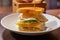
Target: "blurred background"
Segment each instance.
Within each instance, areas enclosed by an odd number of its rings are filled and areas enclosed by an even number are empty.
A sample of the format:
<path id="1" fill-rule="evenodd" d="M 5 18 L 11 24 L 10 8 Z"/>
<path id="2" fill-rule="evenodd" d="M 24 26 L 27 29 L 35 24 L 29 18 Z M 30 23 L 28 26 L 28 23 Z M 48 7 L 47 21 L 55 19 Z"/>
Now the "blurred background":
<path id="1" fill-rule="evenodd" d="M 49 3 L 49 8 L 59 8 L 60 6 L 60 0 L 44 0 L 47 1 L 48 5 Z M 12 0 L 0 0 L 0 6 L 12 6 Z"/>
<path id="2" fill-rule="evenodd" d="M 2 11 L 6 12 L 6 9 L 7 10 L 9 9 L 9 11 L 8 11 L 7 12 L 10 12 L 11 11 L 10 7 L 12 7 L 12 0 L 0 0 L 0 13 L 4 12 Z M 46 1 L 48 5 L 47 9 L 60 9 L 60 0 L 44 0 Z"/>
<path id="3" fill-rule="evenodd" d="M 60 18 L 60 0 L 45 0 L 47 3 L 47 13 L 49 13 L 59 18 Z M 12 11 L 12 1 L 14 0 L 0 0 L 0 20 L 1 22 L 1 18 L 11 13 Z M 4 29 L 1 25 L 0 23 L 0 37 L 1 36 L 3 35 L 1 35 Z M 58 35 L 59 40 L 60 38 L 60 33 L 59 35 L 60 30 L 59 29 L 57 33 L 56 34 L 56 38 Z M 0 38 L 0 40 L 1 40 L 1 37 Z"/>

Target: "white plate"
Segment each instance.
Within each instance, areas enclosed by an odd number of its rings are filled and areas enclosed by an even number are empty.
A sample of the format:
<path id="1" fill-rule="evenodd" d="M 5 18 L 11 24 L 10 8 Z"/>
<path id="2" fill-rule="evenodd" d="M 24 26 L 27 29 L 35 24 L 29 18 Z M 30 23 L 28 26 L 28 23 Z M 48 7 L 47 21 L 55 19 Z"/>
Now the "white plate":
<path id="1" fill-rule="evenodd" d="M 48 32 L 49 32 L 58 28 L 59 28 L 60 24 L 60 20 L 54 16 L 46 14 L 42 14 L 49 20 L 46 22 L 46 25 L 47 29 L 43 31 L 35 32 L 31 32 L 19 31 L 16 25 L 16 22 L 18 18 L 19 14 L 12 14 L 8 15 L 3 18 L 2 17 L 1 23 L 3 26 L 5 28 L 17 33 L 25 35 L 35 35 L 42 34 Z"/>

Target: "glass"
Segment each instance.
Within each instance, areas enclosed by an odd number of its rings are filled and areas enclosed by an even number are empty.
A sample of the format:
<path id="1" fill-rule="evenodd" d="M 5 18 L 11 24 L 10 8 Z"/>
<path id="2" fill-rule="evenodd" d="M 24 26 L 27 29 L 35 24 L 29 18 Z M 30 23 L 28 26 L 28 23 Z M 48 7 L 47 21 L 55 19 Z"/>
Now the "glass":
<path id="1" fill-rule="evenodd" d="M 34 4 L 35 4 L 36 7 L 43 7 L 46 11 L 46 4 L 47 6 L 46 2 L 43 2 L 44 0 L 41 1 L 40 3 L 32 3 L 32 0 L 31 0 L 27 2 L 20 0 L 13 0 L 13 4 L 12 2 L 13 8 L 13 12 L 16 13 L 16 10 L 22 7 L 34 7 Z"/>

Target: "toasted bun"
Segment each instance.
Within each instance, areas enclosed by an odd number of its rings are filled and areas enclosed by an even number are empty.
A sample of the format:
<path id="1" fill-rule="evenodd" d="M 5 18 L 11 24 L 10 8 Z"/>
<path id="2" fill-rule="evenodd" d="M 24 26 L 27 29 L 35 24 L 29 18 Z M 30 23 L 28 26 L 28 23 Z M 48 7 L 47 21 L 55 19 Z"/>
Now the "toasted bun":
<path id="1" fill-rule="evenodd" d="M 39 12 L 44 12 L 44 8 L 38 7 L 24 7 L 17 9 L 18 14 L 20 12 L 24 13 L 22 12 L 29 10 Z"/>
<path id="2" fill-rule="evenodd" d="M 40 3 L 44 0 L 33 0 L 32 3 Z"/>

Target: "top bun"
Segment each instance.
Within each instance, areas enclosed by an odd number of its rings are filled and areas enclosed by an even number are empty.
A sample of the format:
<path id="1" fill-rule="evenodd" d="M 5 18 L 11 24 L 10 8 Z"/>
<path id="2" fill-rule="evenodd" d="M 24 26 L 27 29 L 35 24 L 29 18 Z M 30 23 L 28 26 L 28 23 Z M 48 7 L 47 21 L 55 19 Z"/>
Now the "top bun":
<path id="1" fill-rule="evenodd" d="M 33 11 L 43 13 L 44 12 L 44 8 L 40 7 L 23 7 L 18 9 L 17 8 L 17 13 L 21 12 L 22 14 L 25 10 L 25 12 L 28 11 Z"/>

